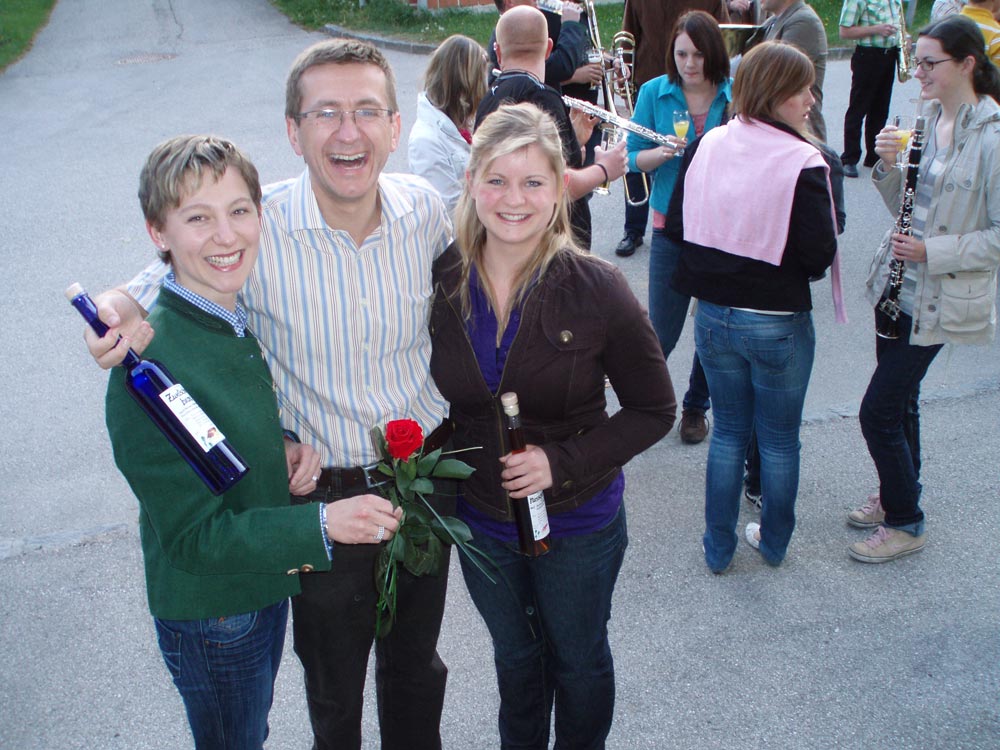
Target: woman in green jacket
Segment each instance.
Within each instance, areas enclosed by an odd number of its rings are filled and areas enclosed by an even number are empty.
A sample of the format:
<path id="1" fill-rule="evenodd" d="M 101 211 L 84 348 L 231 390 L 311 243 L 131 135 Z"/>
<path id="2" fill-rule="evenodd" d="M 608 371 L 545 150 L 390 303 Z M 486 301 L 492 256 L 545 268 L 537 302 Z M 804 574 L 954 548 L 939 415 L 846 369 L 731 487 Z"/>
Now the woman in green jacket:
<path id="1" fill-rule="evenodd" d="M 150 318 L 157 335 L 144 353 L 164 363 L 211 419 L 216 442 L 229 435 L 251 470 L 220 497 L 213 495 L 126 392 L 123 368 L 111 373 L 106 400 L 106 417 L 116 462 L 138 499 L 148 599 L 163 658 L 182 697 L 197 748 L 260 749 L 268 733 L 267 717 L 283 646 L 289 596 L 299 593 L 299 573 L 330 569 L 334 543 L 363 543 L 391 537 L 399 522 L 387 500 L 367 494 L 330 505 L 319 503 L 290 506 L 289 494 L 306 495 L 314 489 L 321 461 L 312 447 L 283 439 L 271 377 L 237 296 L 258 256 L 261 190 L 256 168 L 231 142 L 209 136 L 183 136 L 161 143 L 150 155 L 141 175 L 139 194 L 150 237 L 171 268 Z"/>

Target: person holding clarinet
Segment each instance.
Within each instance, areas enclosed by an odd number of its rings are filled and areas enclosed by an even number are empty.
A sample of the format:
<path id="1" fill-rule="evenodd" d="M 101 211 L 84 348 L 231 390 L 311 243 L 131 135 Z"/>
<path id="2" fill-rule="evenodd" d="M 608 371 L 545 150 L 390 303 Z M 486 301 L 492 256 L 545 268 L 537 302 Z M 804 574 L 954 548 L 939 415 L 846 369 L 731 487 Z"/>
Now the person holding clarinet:
<path id="1" fill-rule="evenodd" d="M 880 159 L 871 176 L 887 207 L 895 214 L 907 200 L 912 203 L 906 232 L 889 231 L 873 259 L 867 285 L 867 296 L 875 307 L 877 364 L 860 407 L 860 426 L 879 477 L 879 489 L 847 516 L 850 526 L 875 530 L 868 538 L 848 546 L 849 556 L 864 563 L 885 563 L 922 550 L 926 541 L 924 512 L 921 507 L 920 456 L 918 399 L 921 381 L 944 344 L 985 344 L 995 339 L 997 272 L 1000 260 L 1000 74 L 985 54 L 982 36 L 974 22 L 962 16 L 950 16 L 923 29 L 916 44 L 916 79 L 920 82 L 926 126 L 917 176 L 910 196 L 905 195 L 904 171 L 894 168 L 900 139 L 894 126 L 887 126 L 876 136 L 876 152 Z"/>

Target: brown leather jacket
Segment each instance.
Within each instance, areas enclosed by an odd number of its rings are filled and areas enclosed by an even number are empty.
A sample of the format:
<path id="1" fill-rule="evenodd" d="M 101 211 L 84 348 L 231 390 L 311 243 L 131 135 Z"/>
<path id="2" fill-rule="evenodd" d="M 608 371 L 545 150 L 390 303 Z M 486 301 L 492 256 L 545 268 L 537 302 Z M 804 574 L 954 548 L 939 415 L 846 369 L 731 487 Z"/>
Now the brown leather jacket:
<path id="1" fill-rule="evenodd" d="M 583 504 L 615 477 L 623 464 L 664 436 L 674 424 L 676 409 L 674 391 L 658 341 L 647 316 L 616 267 L 597 258 L 564 253 L 556 258 L 525 299 L 519 328 L 507 358 L 499 389 L 492 394 L 483 378 L 469 340 L 461 310 L 459 254 L 453 245 L 435 264 L 435 294 L 430 325 L 433 347 L 431 370 L 438 387 L 451 404 L 455 448 L 483 447 L 460 456 L 477 470 L 462 486 L 465 499 L 484 513 L 501 520 L 512 520 L 511 502 L 501 487 L 499 457 L 508 453 L 505 422 L 498 395 L 511 390 L 518 394 L 527 443 L 541 446 L 548 457 L 554 484 L 545 494 L 549 513 L 565 512 Z M 606 411 L 605 372 L 615 390 L 622 408 L 610 418 Z"/>

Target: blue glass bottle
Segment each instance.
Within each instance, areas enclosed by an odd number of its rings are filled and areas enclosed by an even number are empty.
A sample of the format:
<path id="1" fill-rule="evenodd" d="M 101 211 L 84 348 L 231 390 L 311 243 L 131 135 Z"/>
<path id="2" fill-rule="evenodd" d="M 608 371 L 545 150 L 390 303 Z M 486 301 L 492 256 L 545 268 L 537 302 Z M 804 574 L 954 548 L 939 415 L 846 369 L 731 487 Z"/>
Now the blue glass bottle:
<path id="1" fill-rule="evenodd" d="M 126 370 L 125 385 L 130 395 L 215 495 L 220 495 L 242 478 L 250 470 L 244 461 L 194 400 L 161 363 L 150 359 L 143 359 L 129 349 L 121 366 Z M 99 336 L 104 336 L 109 327 L 99 318 L 95 304 L 80 284 L 75 283 L 66 290 L 66 297 Z"/>

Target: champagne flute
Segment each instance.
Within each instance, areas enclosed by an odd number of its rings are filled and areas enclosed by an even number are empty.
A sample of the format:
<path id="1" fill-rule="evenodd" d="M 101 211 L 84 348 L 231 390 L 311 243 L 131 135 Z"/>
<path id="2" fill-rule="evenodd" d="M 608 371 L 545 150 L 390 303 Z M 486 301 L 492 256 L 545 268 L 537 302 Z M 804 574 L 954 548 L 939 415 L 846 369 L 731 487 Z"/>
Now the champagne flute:
<path id="1" fill-rule="evenodd" d="M 673 113 L 673 124 L 674 134 L 681 139 L 686 139 L 691 125 L 690 115 L 687 110 L 675 110 Z M 684 152 L 683 146 L 676 148 L 676 156 L 683 156 Z"/>
<path id="2" fill-rule="evenodd" d="M 908 163 L 907 154 L 910 139 L 915 122 L 915 117 L 907 115 L 896 115 L 893 119 L 898 139 L 897 151 L 895 165 L 898 169 L 906 169 Z"/>

